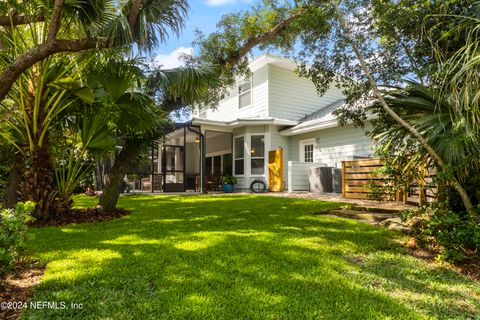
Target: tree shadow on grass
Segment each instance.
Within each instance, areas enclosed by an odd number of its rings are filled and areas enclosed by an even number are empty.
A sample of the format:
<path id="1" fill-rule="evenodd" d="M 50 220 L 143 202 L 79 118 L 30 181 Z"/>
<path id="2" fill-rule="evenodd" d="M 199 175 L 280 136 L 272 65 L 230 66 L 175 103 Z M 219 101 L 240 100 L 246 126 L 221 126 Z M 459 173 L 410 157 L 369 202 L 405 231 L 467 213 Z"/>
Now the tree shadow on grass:
<path id="1" fill-rule="evenodd" d="M 401 260 L 405 257 L 392 246 L 391 239 L 396 235 L 388 231 L 349 221 L 310 215 L 327 205 L 320 202 L 262 197 L 217 197 L 213 200 L 207 197 L 124 197 L 121 205 L 134 210 L 131 215 L 115 221 L 34 230 L 30 244 L 40 258 L 48 262 L 47 272 L 40 286 L 35 289 L 34 301 L 66 301 L 84 304 L 83 310 L 27 310 L 26 318 L 50 318 L 175 319 L 183 318 L 200 319 L 248 319 L 316 319 L 420 318 L 425 315 L 439 317 L 454 314 L 439 304 L 420 304 L 422 313 L 414 311 L 419 304 L 412 299 L 400 299 L 379 288 L 372 287 L 371 283 L 385 279 L 397 284 L 404 294 L 417 294 L 428 290 L 433 280 L 445 287 L 456 287 L 463 278 L 440 270 L 431 270 L 421 261 Z M 355 255 L 366 256 L 376 251 L 379 258 L 365 261 L 358 265 L 344 258 Z M 394 273 L 383 270 L 390 267 L 380 262 L 388 256 L 403 262 L 395 265 Z M 409 273 L 413 266 L 429 272 Z M 478 301 L 462 294 L 457 296 L 472 302 Z M 434 296 L 435 292 L 428 291 L 426 296 Z"/>

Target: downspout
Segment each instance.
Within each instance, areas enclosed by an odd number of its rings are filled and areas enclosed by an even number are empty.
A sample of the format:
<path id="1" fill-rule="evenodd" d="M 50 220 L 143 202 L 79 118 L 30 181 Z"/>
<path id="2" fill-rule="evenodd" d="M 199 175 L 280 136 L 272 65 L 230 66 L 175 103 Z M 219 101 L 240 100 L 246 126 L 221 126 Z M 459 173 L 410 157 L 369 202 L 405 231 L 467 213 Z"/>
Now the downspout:
<path id="1" fill-rule="evenodd" d="M 205 178 L 205 158 L 206 142 L 205 135 L 200 131 L 195 130 L 189 126 L 187 126 L 187 129 L 192 132 L 200 136 L 200 188 L 200 192 L 202 193 L 206 193 L 204 184 Z"/>

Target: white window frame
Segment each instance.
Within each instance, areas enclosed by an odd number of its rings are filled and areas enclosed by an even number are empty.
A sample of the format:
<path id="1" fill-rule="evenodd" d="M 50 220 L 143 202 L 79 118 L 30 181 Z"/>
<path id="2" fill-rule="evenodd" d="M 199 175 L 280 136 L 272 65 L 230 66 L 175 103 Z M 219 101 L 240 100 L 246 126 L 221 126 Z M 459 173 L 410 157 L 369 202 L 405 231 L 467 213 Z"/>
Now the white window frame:
<path id="1" fill-rule="evenodd" d="M 248 154 L 247 151 L 246 145 L 247 141 L 247 136 L 245 135 L 238 135 L 240 136 L 235 136 L 233 137 L 232 156 L 232 161 L 233 161 L 232 165 L 233 169 L 233 175 L 238 176 L 245 176 L 247 171 L 246 165 L 247 161 L 247 159 L 246 155 Z M 236 158 L 236 153 L 235 142 L 237 138 L 244 138 L 243 143 L 244 153 L 243 158 Z M 243 174 L 236 174 L 236 160 L 241 160 L 239 159 L 243 159 Z"/>
<path id="2" fill-rule="evenodd" d="M 253 102 L 252 89 L 253 83 L 252 78 L 248 78 L 250 79 L 244 79 L 240 81 L 238 81 L 237 86 L 238 106 L 238 108 L 239 110 L 247 108 L 252 106 Z M 250 104 L 242 107 L 241 105 L 240 107 L 240 97 L 247 94 L 251 95 L 250 96 Z M 247 82 L 251 83 L 250 84 L 250 88 L 247 90 L 241 93 L 240 92 L 240 86 L 246 83 Z"/>
<path id="3" fill-rule="evenodd" d="M 316 139 L 312 138 L 313 139 L 308 139 L 302 140 L 299 142 L 299 146 L 300 162 L 306 162 L 305 159 L 305 146 L 309 145 L 313 145 L 313 153 L 312 158 L 313 156 L 312 162 L 307 162 L 309 163 L 313 163 L 315 162 L 316 154 L 315 149 L 316 151 Z"/>

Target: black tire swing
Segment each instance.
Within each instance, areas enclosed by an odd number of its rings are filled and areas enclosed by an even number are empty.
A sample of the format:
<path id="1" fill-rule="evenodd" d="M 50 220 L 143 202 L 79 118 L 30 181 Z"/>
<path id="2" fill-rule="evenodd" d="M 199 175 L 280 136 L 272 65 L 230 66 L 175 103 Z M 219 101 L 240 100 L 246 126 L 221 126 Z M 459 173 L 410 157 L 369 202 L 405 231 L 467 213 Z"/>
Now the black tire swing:
<path id="1" fill-rule="evenodd" d="M 250 192 L 255 193 L 263 193 L 267 192 L 267 187 L 264 181 L 259 179 L 255 179 L 257 180 L 252 181 L 249 188 Z"/>

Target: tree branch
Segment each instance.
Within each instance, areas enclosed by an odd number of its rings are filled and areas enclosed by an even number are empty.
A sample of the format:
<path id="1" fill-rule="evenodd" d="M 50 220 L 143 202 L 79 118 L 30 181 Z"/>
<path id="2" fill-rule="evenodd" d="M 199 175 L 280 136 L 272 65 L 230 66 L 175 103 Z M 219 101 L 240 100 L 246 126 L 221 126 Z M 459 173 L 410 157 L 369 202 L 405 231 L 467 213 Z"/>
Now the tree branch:
<path id="1" fill-rule="evenodd" d="M 65 0 L 56 0 L 54 4 L 54 8 L 53 9 L 47 36 L 47 42 L 51 42 L 54 41 L 59 30 L 61 25 L 61 19 L 62 11 Z"/>
<path id="2" fill-rule="evenodd" d="M 307 12 L 306 10 L 300 10 L 280 22 L 270 31 L 258 36 L 251 38 L 238 50 L 225 61 L 221 61 L 220 65 L 229 65 L 231 66 L 235 64 L 247 54 L 251 50 L 256 46 L 269 40 L 274 38 L 282 32 L 284 28 Z"/>
<path id="3" fill-rule="evenodd" d="M 432 147 L 429 143 L 417 129 L 402 118 L 392 109 L 388 105 L 382 95 L 362 54 L 350 30 L 350 28 L 344 16 L 339 7 L 338 2 L 333 1 L 332 4 L 337 19 L 346 39 L 352 48 L 360 63 L 362 69 L 366 76 L 375 96 L 384 110 L 388 114 L 401 126 L 415 138 L 426 151 L 439 168 L 445 169 L 446 165 L 443 160 L 439 155 Z M 459 194 L 467 211 L 474 222 L 477 221 L 478 216 L 467 193 L 456 177 L 451 177 L 449 180 L 452 185 Z"/>
<path id="4" fill-rule="evenodd" d="M 22 54 L 13 62 L 0 72 L 0 101 L 2 101 L 8 93 L 14 83 L 21 74 L 31 66 L 55 53 L 66 52 L 77 52 L 89 49 L 98 48 L 107 48 L 111 46 L 111 43 L 105 39 L 82 38 L 84 39 L 68 40 L 54 40 L 50 42 L 42 44 Z"/>
<path id="5" fill-rule="evenodd" d="M 16 14 L 12 16 L 0 16 L 0 26 L 10 27 L 11 25 L 15 26 L 28 24 L 31 23 L 44 22 L 46 18 L 42 15 L 34 16 L 21 16 L 17 14 Z"/>
<path id="6" fill-rule="evenodd" d="M 108 48 L 113 46 L 112 42 L 107 39 L 101 38 L 88 38 L 68 40 L 57 40 L 56 37 L 61 26 L 61 20 L 62 12 L 65 0 L 55 0 L 46 42 L 25 52 L 19 56 L 10 64 L 0 71 L 0 102 L 4 99 L 14 83 L 23 72 L 36 63 L 56 53 L 65 52 L 79 52 L 85 50 L 96 48 Z M 0 16 L 0 26 L 11 26 L 13 20 L 13 25 L 19 25 L 46 21 L 44 16 L 31 17 L 14 15 L 12 16 Z M 141 0 L 133 0 L 132 11 L 135 11 L 135 6 L 139 6 L 136 14 L 130 16 L 129 21 L 134 27 L 136 23 L 139 15 Z"/>

